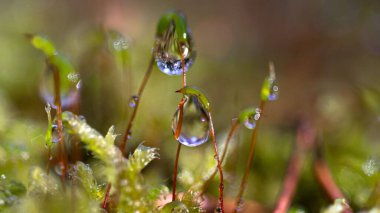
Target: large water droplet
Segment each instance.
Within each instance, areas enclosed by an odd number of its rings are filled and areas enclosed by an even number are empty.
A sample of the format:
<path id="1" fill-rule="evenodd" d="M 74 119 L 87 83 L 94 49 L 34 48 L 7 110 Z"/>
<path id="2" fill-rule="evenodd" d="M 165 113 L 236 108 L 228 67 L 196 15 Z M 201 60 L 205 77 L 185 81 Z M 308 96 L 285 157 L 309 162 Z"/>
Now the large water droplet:
<path id="1" fill-rule="evenodd" d="M 79 73 L 71 72 L 65 75 L 60 75 L 60 84 L 61 102 L 62 108 L 66 108 L 74 104 L 78 100 L 79 96 L 79 91 L 81 87 L 81 82 Z M 57 108 L 54 102 L 54 98 L 55 90 L 53 69 L 52 65 L 48 64 L 46 70 L 43 74 L 40 86 L 40 93 L 43 99 L 47 102 L 54 108 Z"/>
<path id="2" fill-rule="evenodd" d="M 195 51 L 192 50 L 192 41 L 190 33 L 185 33 L 186 40 L 178 38 L 175 32 L 175 27 L 173 26 L 168 29 L 165 35 L 157 38 L 155 42 L 154 53 L 155 60 L 159 69 L 164 73 L 170 75 L 182 75 L 183 69 L 187 71 L 195 59 Z"/>
<path id="3" fill-rule="evenodd" d="M 259 120 L 261 116 L 261 112 L 260 108 L 256 108 L 255 112 L 249 115 L 245 121 L 244 122 L 245 127 L 249 129 L 254 129 L 256 126 L 257 121 Z"/>
<path id="4" fill-rule="evenodd" d="M 181 144 L 192 147 L 200 145 L 204 143 L 208 140 L 210 128 L 210 120 L 207 111 L 201 103 L 197 96 L 193 95 L 185 96 L 185 102 L 183 108 L 183 113 L 182 124 L 180 118 L 180 109 L 178 108 L 174 115 L 172 123 L 172 129 L 175 134 L 178 125 L 181 125 L 181 130 L 178 139 L 177 139 Z"/>

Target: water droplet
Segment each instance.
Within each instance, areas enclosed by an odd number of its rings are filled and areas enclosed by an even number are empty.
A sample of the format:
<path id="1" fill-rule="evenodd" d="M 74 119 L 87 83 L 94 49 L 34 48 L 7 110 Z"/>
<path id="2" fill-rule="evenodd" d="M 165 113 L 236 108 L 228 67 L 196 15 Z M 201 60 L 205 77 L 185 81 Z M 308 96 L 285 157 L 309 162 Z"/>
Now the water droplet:
<path id="1" fill-rule="evenodd" d="M 78 100 L 79 96 L 79 91 L 81 87 L 81 82 L 79 73 L 71 72 L 66 75 L 61 75 L 60 82 L 61 104 L 64 109 L 74 104 Z M 52 65 L 47 65 L 46 70 L 42 76 L 40 87 L 40 94 L 42 98 L 54 108 L 56 108 L 54 101 L 54 96 L 55 92 L 54 85 L 54 78 Z"/>
<path id="2" fill-rule="evenodd" d="M 78 117 L 81 121 L 86 122 L 86 120 L 85 116 L 81 115 L 78 116 Z"/>
<path id="3" fill-rule="evenodd" d="M 129 106 L 132 108 L 134 108 L 139 100 L 139 96 L 135 95 L 133 95 L 130 99 Z"/>
<path id="4" fill-rule="evenodd" d="M 57 175 L 61 176 L 62 175 L 62 171 L 64 168 L 63 164 L 60 162 L 54 167 L 54 171 L 55 171 Z"/>
<path id="5" fill-rule="evenodd" d="M 256 108 L 255 112 L 249 115 L 247 119 L 244 122 L 245 127 L 249 129 L 254 129 L 256 126 L 256 122 L 260 119 L 261 115 L 261 111 L 260 108 Z"/>
<path id="6" fill-rule="evenodd" d="M 177 140 L 182 144 L 188 146 L 192 147 L 200 145 L 204 143 L 208 140 L 210 128 L 210 122 L 209 118 L 208 113 L 198 98 L 198 96 L 193 95 L 185 96 L 185 102 L 183 108 L 183 114 L 181 130 L 180 134 Z M 175 134 L 177 127 L 181 122 L 180 119 L 180 109 L 178 108 L 174 115 L 172 123 L 172 129 Z"/>
<path id="7" fill-rule="evenodd" d="M 268 101 L 274 101 L 278 99 L 279 93 L 279 88 L 277 84 L 275 72 L 274 62 L 270 62 L 269 65 L 269 69 L 270 73 L 268 81 L 269 81 L 269 92 Z"/>
<path id="8" fill-rule="evenodd" d="M 52 124 L 51 128 L 52 134 L 52 142 L 54 143 L 58 143 L 60 139 L 59 137 L 58 130 L 58 126 L 56 124 Z"/>
<path id="9" fill-rule="evenodd" d="M 171 26 L 168 30 L 163 36 L 156 39 L 154 50 L 154 54 L 155 60 L 159 69 L 164 73 L 170 75 L 182 75 L 183 69 L 187 71 L 195 59 L 195 51 L 192 50 L 192 41 L 190 33 L 184 33 L 188 36 L 184 36 L 181 40 L 177 38 L 175 30 L 175 26 Z M 182 58 L 185 60 L 182 62 Z"/>
<path id="10" fill-rule="evenodd" d="M 7 177 L 3 174 L 1 174 L 1 179 L 5 180 L 6 178 Z"/>

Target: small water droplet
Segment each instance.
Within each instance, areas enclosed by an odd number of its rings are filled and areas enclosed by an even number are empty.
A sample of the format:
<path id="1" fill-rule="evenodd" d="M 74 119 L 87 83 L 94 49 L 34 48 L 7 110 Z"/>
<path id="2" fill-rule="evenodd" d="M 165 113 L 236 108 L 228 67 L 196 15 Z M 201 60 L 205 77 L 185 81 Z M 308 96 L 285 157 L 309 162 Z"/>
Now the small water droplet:
<path id="1" fill-rule="evenodd" d="M 54 124 L 53 123 L 51 127 L 52 135 L 52 142 L 54 143 L 58 143 L 60 139 L 59 137 L 58 130 L 58 125 Z"/>
<path id="2" fill-rule="evenodd" d="M 60 82 L 61 104 L 64 109 L 74 104 L 78 100 L 79 96 L 79 91 L 81 87 L 81 82 L 79 73 L 71 72 L 65 76 L 61 76 Z M 43 99 L 47 102 L 54 108 L 56 108 L 54 101 L 54 97 L 55 91 L 53 71 L 52 65 L 47 65 L 46 70 L 42 76 L 40 87 L 40 94 Z"/>
<path id="3" fill-rule="evenodd" d="M 207 142 L 209 136 L 210 126 L 210 122 L 207 111 L 200 102 L 198 96 L 193 95 L 185 96 L 185 102 L 183 108 L 183 114 L 181 130 L 178 140 L 181 144 L 192 147 L 200 145 Z M 172 128 L 174 134 L 180 121 L 180 109 L 178 108 L 174 115 L 172 122 Z"/>
<path id="4" fill-rule="evenodd" d="M 60 162 L 54 167 L 54 171 L 55 171 L 57 175 L 61 176 L 62 175 L 62 171 L 64 167 L 62 163 Z"/>
<path id="5" fill-rule="evenodd" d="M 259 120 L 261 116 L 261 112 L 260 108 L 256 108 L 255 112 L 248 116 L 248 117 L 244 122 L 244 126 L 249 129 L 254 129 L 256 126 L 257 121 Z"/>
<path id="6" fill-rule="evenodd" d="M 268 98 L 269 101 L 274 101 L 278 99 L 279 93 L 279 86 L 278 88 L 277 83 L 275 80 L 271 83 L 270 92 Z"/>
<path id="7" fill-rule="evenodd" d="M 130 99 L 129 106 L 132 108 L 134 108 L 139 100 L 139 96 L 135 95 L 133 95 Z"/>
<path id="8" fill-rule="evenodd" d="M 174 23 L 167 31 L 167 33 L 161 37 L 157 37 L 154 48 L 154 54 L 155 60 L 159 69 L 164 73 L 170 75 L 182 75 L 183 69 L 187 71 L 195 59 L 195 51 L 192 50 L 192 41 L 191 36 L 189 32 L 185 33 L 184 40 L 179 41 L 179 40 L 176 36 L 176 34 Z M 182 58 L 185 60 L 182 62 Z M 184 63 L 184 68 L 182 67 Z"/>
<path id="9" fill-rule="evenodd" d="M 6 178 L 7 177 L 3 174 L 1 174 L 1 179 L 5 180 Z"/>

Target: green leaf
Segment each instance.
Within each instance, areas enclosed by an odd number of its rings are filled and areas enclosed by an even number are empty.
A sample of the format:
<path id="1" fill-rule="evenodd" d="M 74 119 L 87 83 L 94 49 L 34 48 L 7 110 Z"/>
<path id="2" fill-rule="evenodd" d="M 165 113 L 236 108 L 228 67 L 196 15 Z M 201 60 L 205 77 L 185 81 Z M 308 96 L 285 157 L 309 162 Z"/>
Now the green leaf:
<path id="1" fill-rule="evenodd" d="M 83 188 L 87 194 L 91 199 L 101 201 L 104 196 L 104 194 L 93 175 L 93 172 L 90 166 L 85 164 L 82 162 L 78 161 L 74 167 L 73 170 L 70 175 L 71 175 L 72 180 L 75 181 L 80 182 Z"/>
<path id="2" fill-rule="evenodd" d="M 144 183 L 142 176 L 140 172 L 150 162 L 158 157 L 157 149 L 144 146 L 140 144 L 129 158 L 126 165 L 125 169 L 123 169 L 120 175 L 120 186 L 117 187 L 120 188 L 120 195 L 118 207 L 118 212 L 127 212 L 131 210 L 142 212 L 154 212 L 155 206 L 155 200 L 151 199 L 151 197 L 146 195 L 150 194 L 148 187 Z"/>
<path id="3" fill-rule="evenodd" d="M 20 197 L 24 195 L 26 191 L 26 189 L 24 185 L 18 182 L 14 181 L 9 181 L 3 174 L 0 178 L 0 211 L 4 209 L 6 207 L 12 206 L 14 204 L 18 201 Z"/>
<path id="4" fill-rule="evenodd" d="M 53 44 L 46 38 L 45 37 L 31 34 L 26 34 L 26 37 L 30 39 L 31 44 L 37 49 L 42 51 L 47 57 L 50 57 L 58 53 L 57 52 L 57 51 Z"/>
<path id="5" fill-rule="evenodd" d="M 187 25 L 185 17 L 180 12 L 176 11 L 172 11 L 163 15 L 159 21 L 157 27 L 156 35 L 157 37 L 161 37 L 165 35 L 168 30 L 170 29 L 171 25 L 174 25 L 175 34 L 179 42 L 187 42 L 190 36 L 187 29 Z"/>
<path id="6" fill-rule="evenodd" d="M 210 103 L 206 95 L 200 89 L 195 86 L 188 86 L 181 88 L 182 89 L 175 91 L 181 93 L 185 95 L 193 95 L 198 96 L 199 99 L 204 108 L 208 111 L 210 111 Z"/>
<path id="7" fill-rule="evenodd" d="M 238 122 L 240 123 L 244 123 L 244 121 L 248 119 L 250 117 L 256 114 L 256 112 L 257 108 L 248 108 L 244 110 L 243 110 L 239 116 L 238 118 Z"/>
<path id="8" fill-rule="evenodd" d="M 272 92 L 273 86 L 275 84 L 276 78 L 274 67 L 273 63 L 271 61 L 269 64 L 269 76 L 266 77 L 263 83 L 261 91 L 261 100 L 264 101 L 268 101 Z"/>
<path id="9" fill-rule="evenodd" d="M 58 186 L 58 181 L 51 176 L 49 176 L 39 167 L 32 167 L 29 172 L 28 193 L 29 195 L 36 196 L 54 195 L 58 193 L 59 185 Z"/>

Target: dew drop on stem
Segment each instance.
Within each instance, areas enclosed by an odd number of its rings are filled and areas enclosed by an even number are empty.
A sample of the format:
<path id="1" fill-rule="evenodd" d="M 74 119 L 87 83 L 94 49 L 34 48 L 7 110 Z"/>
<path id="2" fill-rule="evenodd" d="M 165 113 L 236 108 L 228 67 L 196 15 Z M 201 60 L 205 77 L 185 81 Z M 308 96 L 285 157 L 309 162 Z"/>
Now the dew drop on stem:
<path id="1" fill-rule="evenodd" d="M 61 71 L 58 71 L 60 76 L 60 84 L 61 104 L 64 109 L 75 104 L 79 97 L 79 91 L 81 88 L 81 82 L 80 75 L 75 72 L 71 72 L 65 73 Z M 43 99 L 47 102 L 54 108 L 56 108 L 54 101 L 55 87 L 53 66 L 48 63 L 47 66 L 46 71 L 43 73 L 40 86 L 40 94 Z M 64 62 L 67 63 L 69 62 Z"/>
<path id="2" fill-rule="evenodd" d="M 129 104 L 130 107 L 132 108 L 136 107 L 137 103 L 139 100 L 139 96 L 135 95 L 131 96 Z"/>
<path id="3" fill-rule="evenodd" d="M 171 75 L 182 75 L 183 69 L 186 73 L 187 71 L 192 64 L 195 59 L 195 52 L 193 49 L 193 43 L 191 35 L 187 28 L 185 33 L 180 33 L 176 27 L 176 22 L 172 21 L 165 33 L 158 35 L 155 42 L 153 50 L 154 57 L 158 67 L 160 71 L 166 74 Z M 176 14 L 177 20 L 180 20 L 182 25 L 186 22 L 184 17 L 180 14 Z"/>
<path id="4" fill-rule="evenodd" d="M 249 129 L 254 129 L 256 126 L 257 121 L 260 119 L 261 115 L 261 110 L 259 108 L 255 108 L 257 109 L 251 114 L 250 114 L 244 122 L 244 126 Z"/>
<path id="5" fill-rule="evenodd" d="M 182 125 L 181 130 L 179 136 L 177 140 L 183 145 L 192 147 L 200 145 L 207 142 L 209 136 L 210 130 L 210 119 L 207 111 L 200 101 L 197 95 L 185 95 L 185 101 L 183 107 L 183 114 L 182 123 L 180 120 L 180 109 L 178 108 L 174 115 L 172 122 L 172 127 L 173 133 L 175 133 L 178 125 Z"/>

